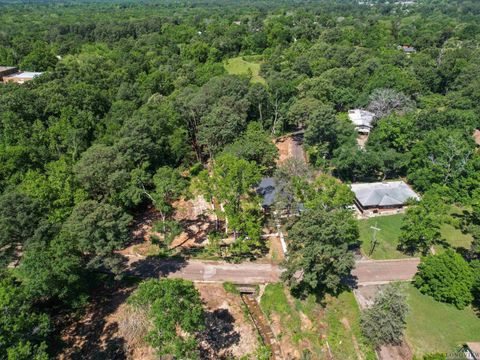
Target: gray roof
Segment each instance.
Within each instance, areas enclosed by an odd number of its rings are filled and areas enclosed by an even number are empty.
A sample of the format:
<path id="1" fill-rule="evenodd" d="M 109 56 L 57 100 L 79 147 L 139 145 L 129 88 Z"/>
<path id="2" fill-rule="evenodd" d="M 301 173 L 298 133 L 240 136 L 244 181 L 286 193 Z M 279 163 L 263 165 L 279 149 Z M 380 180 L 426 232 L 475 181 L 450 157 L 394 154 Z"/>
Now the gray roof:
<path id="1" fill-rule="evenodd" d="M 271 206 L 274 202 L 276 193 L 275 185 L 276 187 L 275 179 L 272 177 L 266 177 L 261 180 L 261 181 L 256 190 L 259 195 L 263 196 L 262 206 L 267 207 Z"/>
<path id="2" fill-rule="evenodd" d="M 421 198 L 405 183 L 402 181 L 395 181 L 393 182 L 382 182 L 372 183 L 352 184 L 351 188 L 360 204 L 365 207 L 376 206 L 382 207 L 383 206 L 389 206 L 404 205 L 408 199 L 412 198 L 418 200 Z"/>

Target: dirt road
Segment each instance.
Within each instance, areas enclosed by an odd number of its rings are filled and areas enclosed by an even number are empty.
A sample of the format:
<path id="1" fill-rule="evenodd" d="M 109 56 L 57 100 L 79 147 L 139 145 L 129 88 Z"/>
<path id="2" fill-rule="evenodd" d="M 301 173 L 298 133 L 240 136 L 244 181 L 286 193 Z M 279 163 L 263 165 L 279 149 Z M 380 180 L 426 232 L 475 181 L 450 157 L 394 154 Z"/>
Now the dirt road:
<path id="1" fill-rule="evenodd" d="M 228 281 L 240 284 L 253 284 L 278 282 L 282 271 L 279 266 L 272 264 L 264 264 L 247 262 L 239 264 L 234 264 L 216 261 L 185 260 L 145 258 L 132 261 L 130 267 L 131 273 L 141 277 L 161 277 L 182 278 L 194 281 L 211 282 L 223 282 Z M 357 279 L 357 286 L 383 284 L 394 281 L 404 281 L 412 279 L 416 272 L 419 259 L 414 259 L 388 260 L 381 261 L 371 260 L 360 260 L 356 262 L 356 266 L 352 273 Z"/>

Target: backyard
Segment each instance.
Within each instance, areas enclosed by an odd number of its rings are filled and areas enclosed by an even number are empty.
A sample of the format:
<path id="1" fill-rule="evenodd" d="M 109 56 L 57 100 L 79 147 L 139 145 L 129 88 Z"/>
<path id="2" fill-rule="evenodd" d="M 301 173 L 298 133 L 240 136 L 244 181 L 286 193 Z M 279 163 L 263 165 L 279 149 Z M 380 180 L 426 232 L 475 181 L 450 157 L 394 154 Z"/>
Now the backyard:
<path id="1" fill-rule="evenodd" d="M 395 215 L 375 217 L 359 221 L 360 239 L 362 242 L 361 249 L 363 255 L 376 260 L 405 258 L 408 256 L 397 250 L 401 230 L 402 220 L 405 214 L 395 214 Z M 472 238 L 470 234 L 465 234 L 450 224 L 442 224 L 441 231 L 442 236 L 451 247 L 458 248 L 469 248 Z M 381 230 L 376 232 L 377 243 L 372 252 L 373 231 L 372 226 Z M 444 249 L 440 246 L 435 247 L 436 252 L 440 252 Z"/>

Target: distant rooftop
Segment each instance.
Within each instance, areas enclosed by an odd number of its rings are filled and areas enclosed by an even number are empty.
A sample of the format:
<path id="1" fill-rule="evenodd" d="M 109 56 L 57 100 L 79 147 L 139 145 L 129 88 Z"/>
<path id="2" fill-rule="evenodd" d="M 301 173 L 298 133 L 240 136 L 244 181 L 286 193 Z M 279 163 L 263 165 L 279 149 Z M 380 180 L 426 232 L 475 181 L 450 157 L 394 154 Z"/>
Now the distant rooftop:
<path id="1" fill-rule="evenodd" d="M 406 45 L 402 46 L 402 48 L 405 53 L 412 53 L 416 52 L 416 50 L 413 46 Z"/>
<path id="2" fill-rule="evenodd" d="M 361 109 L 354 109 L 348 111 L 348 116 L 349 118 L 359 131 L 363 130 L 368 132 L 372 127 L 373 126 L 372 124 L 375 119 L 375 114 L 371 112 Z"/>
<path id="3" fill-rule="evenodd" d="M 394 181 L 392 182 L 386 182 L 366 183 L 352 184 L 351 188 L 360 204 L 364 207 L 377 207 L 400 206 L 405 204 L 407 200 L 411 198 L 418 200 L 421 198 L 403 181 Z"/>
<path id="4" fill-rule="evenodd" d="M 20 72 L 8 76 L 8 78 L 15 78 L 24 79 L 22 78 L 29 79 L 34 78 L 43 74 L 42 72 Z"/>

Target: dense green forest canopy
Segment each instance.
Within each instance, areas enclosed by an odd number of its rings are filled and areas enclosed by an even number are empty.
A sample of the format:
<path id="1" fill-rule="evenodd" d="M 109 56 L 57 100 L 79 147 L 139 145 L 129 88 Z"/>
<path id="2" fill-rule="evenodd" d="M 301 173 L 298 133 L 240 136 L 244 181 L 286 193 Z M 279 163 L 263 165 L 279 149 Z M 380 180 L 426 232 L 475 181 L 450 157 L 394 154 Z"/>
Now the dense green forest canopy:
<path id="1" fill-rule="evenodd" d="M 5 338 L 0 331 L 0 353 L 16 359 L 39 358 L 55 350 L 47 315 L 59 309 L 82 306 L 97 271 L 121 275 L 122 259 L 114 252 L 127 243 L 133 215 L 153 203 L 167 218 L 171 203 L 192 185 L 214 204 L 213 197 L 223 199 L 231 232 L 244 242 L 231 248 L 235 255 L 248 253 L 258 246 L 261 231 L 260 216 L 253 187 L 263 175 L 274 173 L 276 154 L 270 137 L 305 127 L 305 145 L 311 165 L 346 182 L 406 177 L 418 192 L 433 190 L 446 201 L 473 208 L 467 227 L 476 229 L 480 187 L 480 156 L 471 134 L 480 126 L 480 3 L 476 1 L 419 0 L 413 6 L 381 1 L 259 1 L 243 0 L 111 2 L 47 1 L 29 2 L 0 0 L 0 66 L 18 66 L 21 70 L 40 71 L 45 74 L 23 85 L 0 83 L 0 258 L 2 273 L 0 300 L 4 309 L 22 309 L 18 323 L 0 323 L 3 329 L 17 328 Z M 379 115 L 365 148 L 358 149 L 354 127 L 346 118 L 348 109 L 368 108 Z M 260 65 L 261 82 L 252 82 L 249 75 L 230 75 L 224 62 L 238 56 Z M 416 48 L 414 53 L 403 52 L 403 44 Z M 38 324 L 42 331 L 32 332 L 31 324 Z M 14 260 L 19 266 L 6 269 Z"/>

